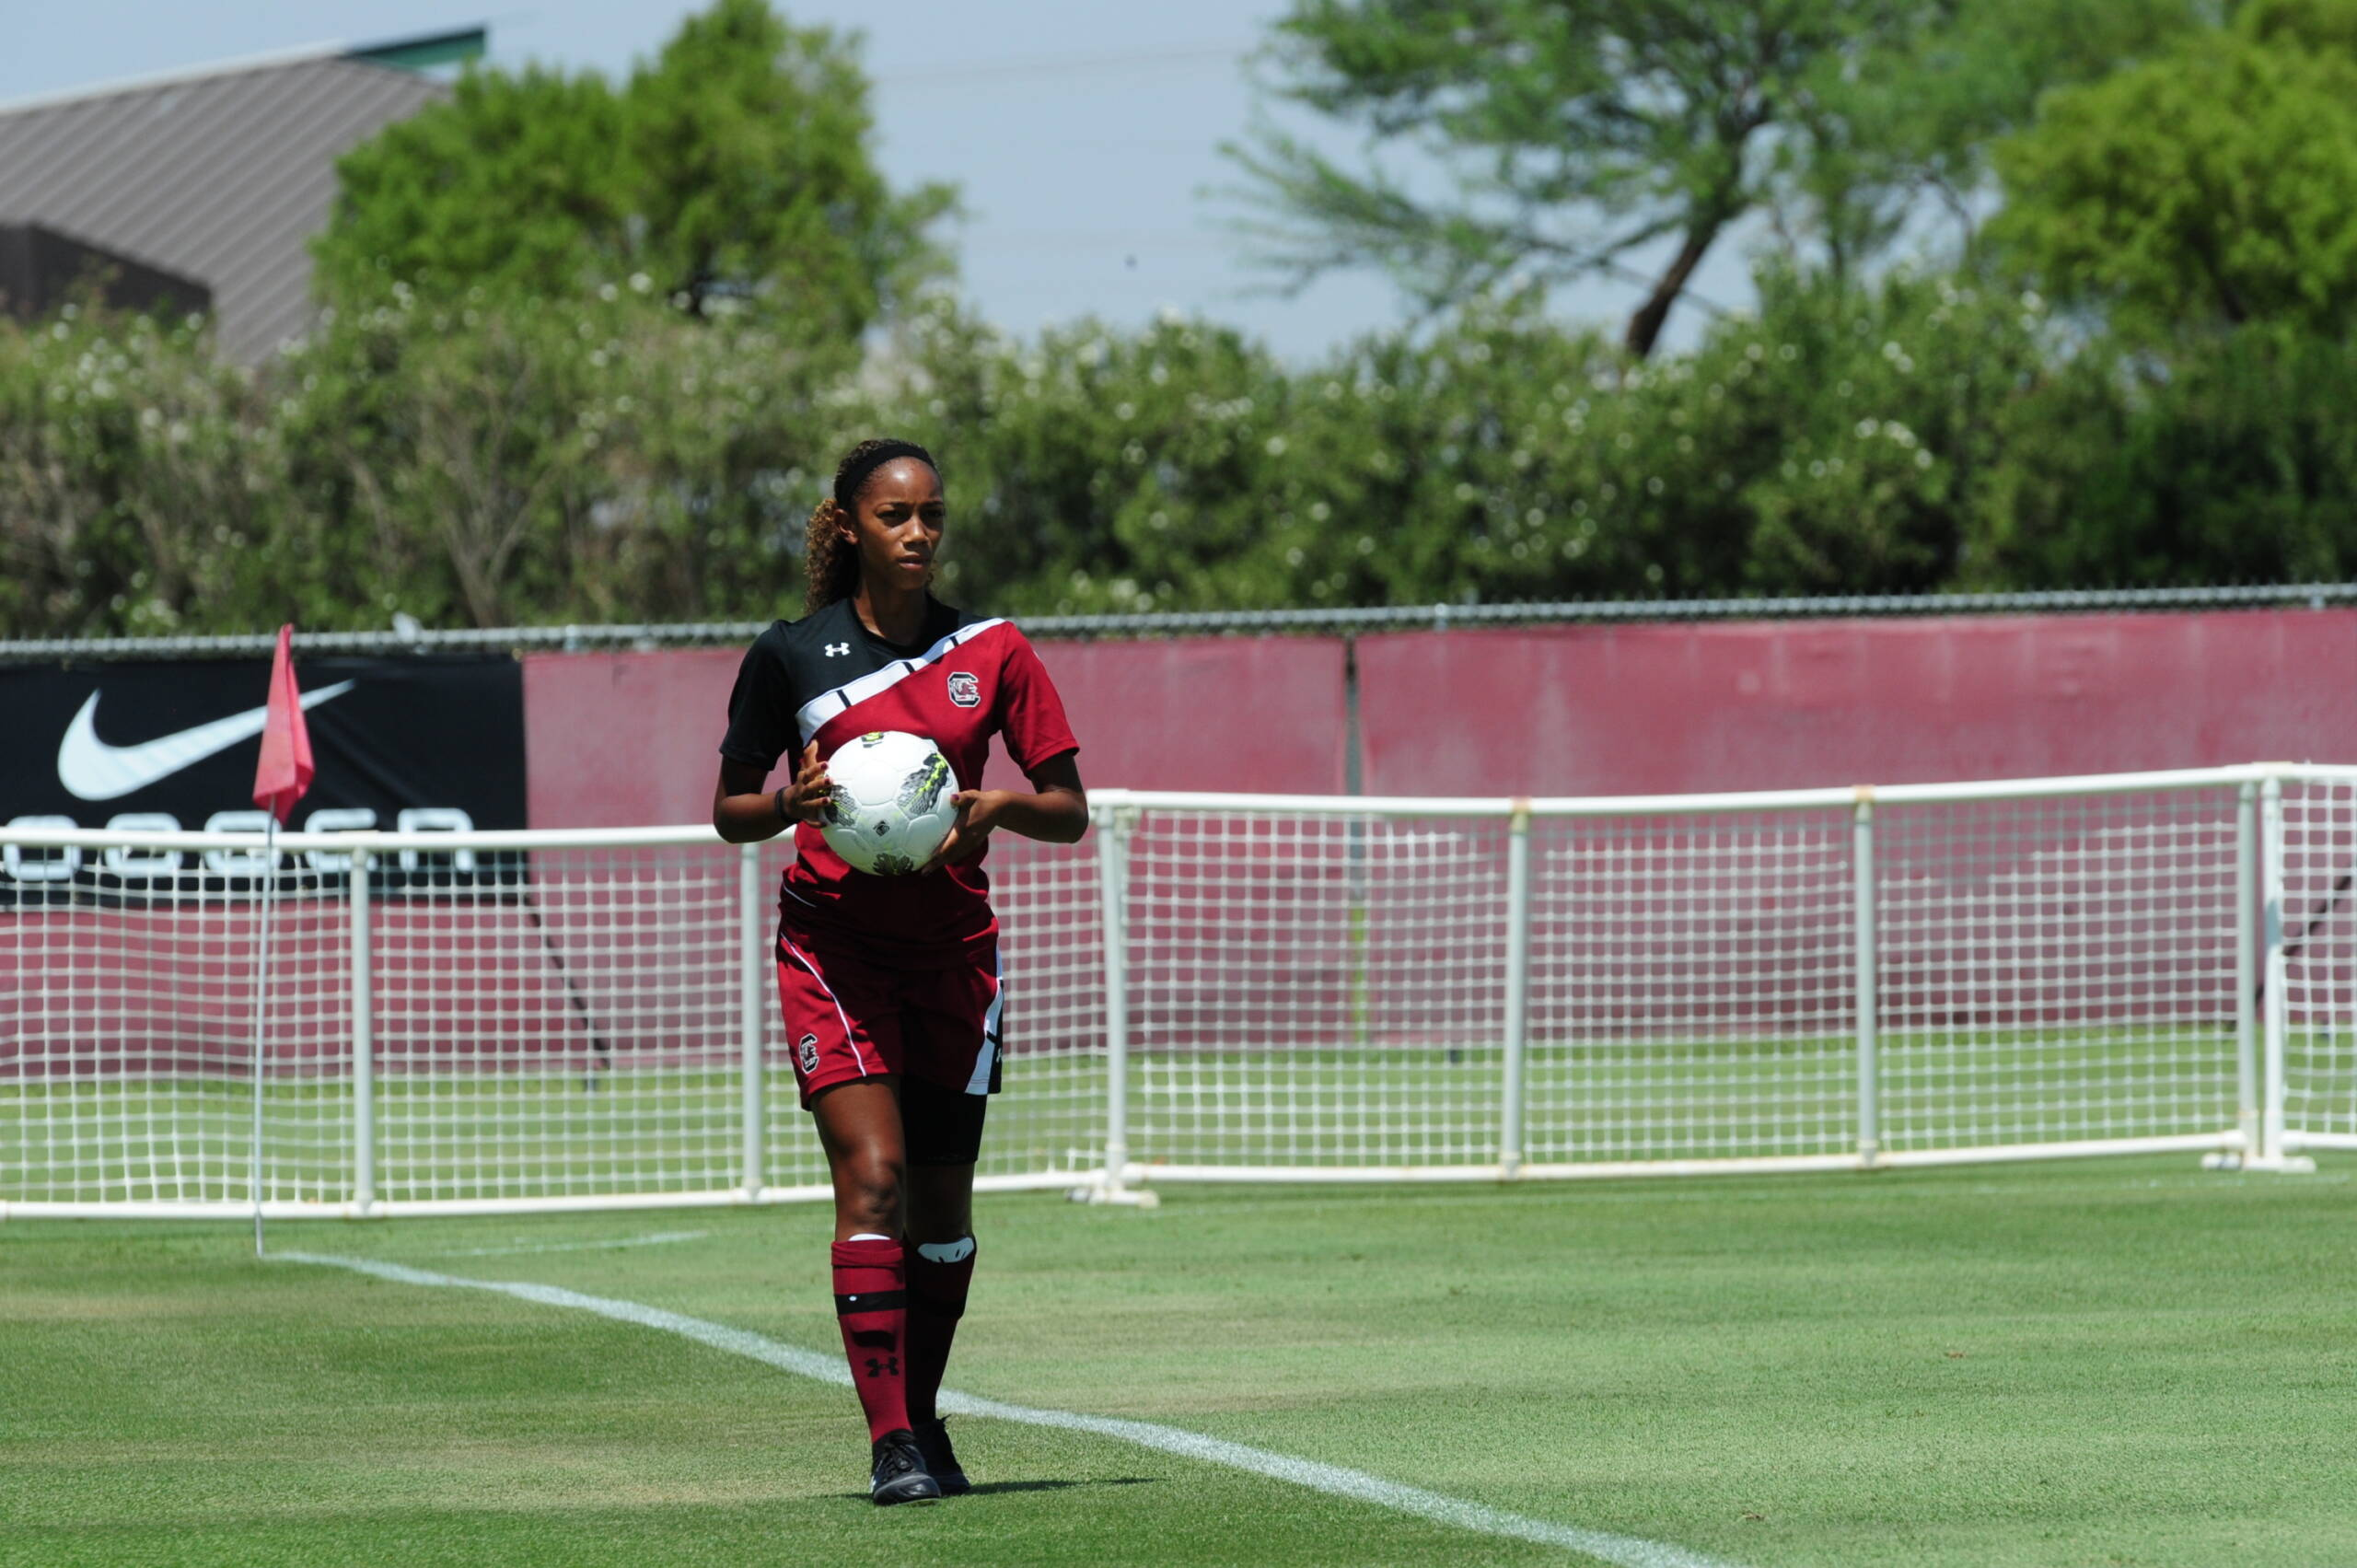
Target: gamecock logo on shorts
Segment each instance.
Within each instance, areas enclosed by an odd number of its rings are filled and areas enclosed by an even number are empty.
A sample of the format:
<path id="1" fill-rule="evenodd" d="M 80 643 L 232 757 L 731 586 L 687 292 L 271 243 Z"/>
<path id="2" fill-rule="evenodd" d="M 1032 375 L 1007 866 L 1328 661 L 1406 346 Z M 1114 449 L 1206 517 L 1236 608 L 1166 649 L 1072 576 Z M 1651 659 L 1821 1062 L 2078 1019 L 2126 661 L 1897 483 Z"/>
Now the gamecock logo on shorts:
<path id="1" fill-rule="evenodd" d="M 947 694 L 954 704 L 966 708 L 977 707 L 981 699 L 980 679 L 970 672 L 956 671 L 947 676 Z"/>
<path id="2" fill-rule="evenodd" d="M 797 1051 L 801 1067 L 806 1074 L 814 1073 L 819 1065 L 819 1049 L 818 1039 L 814 1033 L 806 1033 L 797 1043 Z"/>

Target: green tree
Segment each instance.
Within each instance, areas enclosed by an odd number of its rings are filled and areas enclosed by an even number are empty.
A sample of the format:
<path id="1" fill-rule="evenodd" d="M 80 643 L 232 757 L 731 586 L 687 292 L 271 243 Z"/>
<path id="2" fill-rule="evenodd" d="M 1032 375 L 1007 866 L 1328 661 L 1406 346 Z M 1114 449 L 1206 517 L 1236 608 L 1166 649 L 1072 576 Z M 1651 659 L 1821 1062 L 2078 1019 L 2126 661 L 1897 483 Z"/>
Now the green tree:
<path id="1" fill-rule="evenodd" d="M 2266 322 L 2304 333 L 2340 335 L 2357 324 L 2357 58 L 2331 28 L 2336 19 L 2357 36 L 2350 7 L 2314 1 L 2303 6 L 2252 5 L 2231 29 L 2194 36 L 2153 61 L 2050 98 L 2035 124 L 2009 137 L 1996 151 L 2007 198 L 1989 234 L 2059 296 L 2099 308 L 2118 330 L 2149 340 L 2188 330 Z"/>
<path id="2" fill-rule="evenodd" d="M 2247 37 L 2262 43 L 2299 49 L 2327 50 L 2357 59 L 2357 0 L 2241 0 L 2234 13 L 2234 24 Z"/>
<path id="3" fill-rule="evenodd" d="M 1971 575 L 1978 585 L 2053 587 L 2347 580 L 2357 568 L 2357 427 L 2346 415 L 2357 397 L 2357 343 L 2248 328 L 2198 339 L 2173 351 L 2165 374 L 2120 377 L 2100 390 L 2081 380 L 2043 403 L 2050 420 L 2021 424 L 2006 455 L 2003 493 L 1981 509 Z"/>
<path id="4" fill-rule="evenodd" d="M 1689 279 L 1724 230 L 1762 201 L 1762 162 L 1772 131 L 1788 123 L 1818 57 L 1854 40 L 1891 7 L 1881 0 L 1296 0 L 1273 44 L 1283 98 L 1434 158 L 1446 172 L 1446 189 L 1428 193 L 1377 162 L 1358 172 L 1298 139 L 1270 129 L 1237 154 L 1278 220 L 1261 229 L 1270 261 L 1298 281 L 1337 265 L 1376 262 L 1432 306 L 1529 281 L 1625 272 L 1632 256 L 1665 239 L 1676 248 L 1625 330 L 1629 351 L 1646 355 Z"/>
<path id="5" fill-rule="evenodd" d="M 359 308 L 384 296 L 393 284 L 448 295 L 479 285 L 563 296 L 628 273 L 633 181 L 616 155 L 623 135 L 622 104 L 611 87 L 595 73 L 573 76 L 534 66 L 517 73 L 471 69 L 458 80 L 451 97 L 389 127 L 338 160 L 339 193 L 329 226 L 314 242 L 317 288 L 330 301 Z"/>
<path id="6" fill-rule="evenodd" d="M 2044 88 L 2096 75 L 2199 18 L 2200 0 L 1295 0 L 1272 45 L 1281 98 L 1364 132 L 1372 144 L 1431 160 L 1446 178 L 1423 180 L 1376 157 L 1359 168 L 1271 130 L 1234 153 L 1251 177 L 1263 260 L 1296 285 L 1334 266 L 1376 263 L 1432 307 L 1523 284 L 1604 274 L 1637 281 L 1647 291 L 1622 334 L 1629 352 L 1645 356 L 1703 257 L 1747 215 L 1768 213 L 1790 250 L 1845 273 L 1889 244 L 1930 193 L 1969 224 L 1992 136 L 2026 121 Z"/>
<path id="7" fill-rule="evenodd" d="M 323 296 L 351 307 L 379 299 L 396 280 L 431 297 L 457 297 L 476 285 L 562 299 L 641 279 L 697 315 L 722 302 L 853 335 L 947 268 L 945 254 L 927 233 L 954 205 L 945 186 L 894 192 L 873 163 L 873 123 L 853 39 L 784 23 L 763 0 L 715 0 L 619 89 L 596 74 L 470 72 L 447 99 L 390 127 L 339 161 L 340 195 L 330 227 L 314 244 Z"/>
<path id="8" fill-rule="evenodd" d="M 331 317 L 320 333 L 278 366 L 277 430 L 287 455 L 287 504 L 267 557 L 274 594 L 315 624 L 381 625 L 397 610 L 431 625 L 768 617 L 798 598 L 804 474 L 819 470 L 838 436 L 837 395 L 856 366 L 856 345 L 816 330 L 794 331 L 750 314 L 701 323 L 635 293 L 559 301 L 476 291 L 464 300 L 435 300 L 398 287 L 383 305 Z"/>
<path id="9" fill-rule="evenodd" d="M 882 393 L 881 422 L 926 431 L 951 467 L 950 592 L 981 608 L 1067 612 L 1933 589 L 2025 561 L 1992 541 L 2076 528 L 2072 506 L 2117 428 L 2107 422 L 2121 394 L 2093 354 L 2060 357 L 2043 308 L 1980 278 L 1895 272 L 1866 289 L 1780 267 L 1761 276 L 1759 316 L 1714 323 L 1695 351 L 1635 367 L 1602 335 L 1562 328 L 1531 294 L 1469 305 L 1423 333 L 1379 333 L 1291 370 L 1229 331 L 1179 319 L 1132 335 L 1086 324 L 1024 344 L 958 328 L 925 336 L 908 383 Z M 2030 443 L 2039 457 L 2036 483 L 2014 475 L 2011 453 Z M 1996 507 L 2020 525 L 2008 534 L 1982 518 Z"/>
<path id="10" fill-rule="evenodd" d="M 29 329 L 0 318 L 0 635 L 30 636 L 147 634 L 212 628 L 224 616 L 258 625 L 269 611 L 247 594 L 246 570 L 266 546 L 284 495 L 283 459 L 264 390 L 221 363 L 200 325 L 107 313 L 76 305 Z"/>
<path id="11" fill-rule="evenodd" d="M 1272 43 L 1280 98 L 1356 128 L 1372 143 L 1433 160 L 1445 180 L 1418 180 L 1376 157 L 1356 168 L 1275 129 L 1232 151 L 1250 176 L 1262 260 L 1295 286 L 1335 266 L 1381 265 L 1431 308 L 1516 285 L 1604 273 L 1646 287 L 1620 341 L 1636 357 L 1648 354 L 1693 273 L 1739 219 L 1765 211 L 1792 254 L 1846 273 L 1883 250 L 1932 197 L 1970 228 L 1992 138 L 2026 121 L 2044 88 L 2093 77 L 2202 18 L 2199 0 L 1295 0 Z"/>
<path id="12" fill-rule="evenodd" d="M 943 590 L 958 601 L 1001 610 L 1085 612 L 1270 606 L 1293 602 L 1291 575 L 1270 567 L 1293 543 L 1282 498 L 1292 379 L 1269 353 L 1230 328 L 1172 319 L 1132 335 L 1089 320 L 1047 331 L 1032 344 L 1006 339 L 945 308 L 914 323 L 901 381 L 882 390 L 872 417 L 878 426 L 916 435 L 942 457 L 954 513 L 945 549 Z"/>
<path id="13" fill-rule="evenodd" d="M 1888 29 L 1826 60 L 1807 86 L 1795 135 L 1778 144 L 1775 218 L 1789 241 L 1814 241 L 1838 274 L 1886 250 L 1910 224 L 1937 211 L 1968 244 L 1988 205 L 1991 150 L 1998 138 L 2032 122 L 2042 95 L 2058 87 L 2096 79 L 2186 35 L 2215 25 L 2212 8 L 2204 0 L 1947 0 L 1921 13 L 1916 26 Z"/>
<path id="14" fill-rule="evenodd" d="M 640 264 L 697 311 L 719 295 L 852 333 L 947 270 L 946 257 L 925 232 L 954 207 L 954 192 L 938 183 L 895 194 L 874 164 L 867 84 L 849 43 L 823 29 L 789 28 L 762 0 L 717 0 L 707 12 L 690 17 L 655 63 L 635 71 L 623 96 L 627 164 L 633 178 L 633 212 L 644 226 Z"/>

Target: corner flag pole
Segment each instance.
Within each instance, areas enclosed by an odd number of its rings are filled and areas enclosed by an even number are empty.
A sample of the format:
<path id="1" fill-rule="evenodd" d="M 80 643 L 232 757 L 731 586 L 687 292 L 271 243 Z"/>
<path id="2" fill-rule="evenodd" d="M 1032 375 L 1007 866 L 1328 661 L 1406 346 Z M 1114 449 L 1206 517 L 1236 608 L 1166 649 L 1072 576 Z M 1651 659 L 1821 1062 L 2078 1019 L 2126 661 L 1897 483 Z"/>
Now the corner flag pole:
<path id="1" fill-rule="evenodd" d="M 269 979 L 269 952 L 278 868 L 275 833 L 308 786 L 315 770 L 291 657 L 292 623 L 280 628 L 271 672 L 267 711 L 252 797 L 255 805 L 268 811 L 262 867 L 261 912 L 257 953 L 255 1032 L 252 1058 L 253 1097 L 250 1185 L 252 1198 L 256 1256 L 264 1257 L 262 1152 L 266 1001 Z"/>

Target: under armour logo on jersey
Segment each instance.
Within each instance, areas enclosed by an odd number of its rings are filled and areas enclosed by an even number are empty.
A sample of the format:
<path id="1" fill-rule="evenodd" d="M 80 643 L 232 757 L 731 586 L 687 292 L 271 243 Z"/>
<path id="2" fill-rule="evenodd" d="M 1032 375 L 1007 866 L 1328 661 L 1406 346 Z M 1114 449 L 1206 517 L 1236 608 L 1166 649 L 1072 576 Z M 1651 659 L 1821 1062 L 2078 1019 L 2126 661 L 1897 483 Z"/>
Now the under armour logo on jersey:
<path id="1" fill-rule="evenodd" d="M 848 656 L 852 646 L 847 643 L 831 643 L 825 645 L 824 651 L 827 656 Z"/>

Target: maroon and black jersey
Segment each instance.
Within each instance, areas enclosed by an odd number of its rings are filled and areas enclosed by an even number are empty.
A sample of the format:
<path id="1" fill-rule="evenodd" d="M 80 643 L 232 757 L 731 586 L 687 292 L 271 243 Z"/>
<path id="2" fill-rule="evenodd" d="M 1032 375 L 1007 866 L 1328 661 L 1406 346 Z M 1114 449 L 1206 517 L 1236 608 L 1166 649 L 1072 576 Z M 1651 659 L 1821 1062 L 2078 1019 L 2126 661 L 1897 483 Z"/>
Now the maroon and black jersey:
<path id="1" fill-rule="evenodd" d="M 1010 621 L 976 618 L 931 599 L 919 643 L 897 645 L 868 631 L 847 598 L 795 621 L 777 621 L 756 640 L 743 660 L 729 702 L 729 726 L 719 749 L 724 757 L 767 770 L 815 740 L 822 759 L 859 734 L 894 729 L 924 737 L 938 746 L 962 788 L 981 788 L 992 734 L 1001 734 L 1012 760 L 1028 774 L 1077 747 L 1051 679 L 1027 640 Z M 856 944 L 871 958 L 924 968 L 958 962 L 990 943 L 997 932 L 981 858 L 923 876 L 878 877 L 853 870 L 830 851 L 817 826 L 803 822 L 795 831 L 798 857 L 781 883 L 781 912 L 787 924 Z"/>

